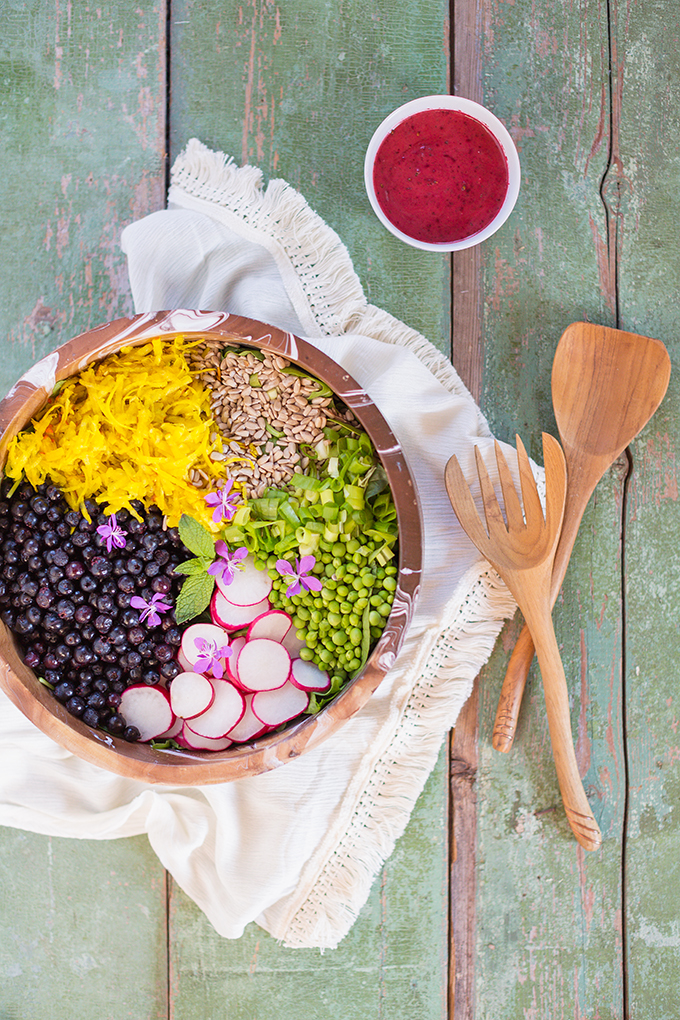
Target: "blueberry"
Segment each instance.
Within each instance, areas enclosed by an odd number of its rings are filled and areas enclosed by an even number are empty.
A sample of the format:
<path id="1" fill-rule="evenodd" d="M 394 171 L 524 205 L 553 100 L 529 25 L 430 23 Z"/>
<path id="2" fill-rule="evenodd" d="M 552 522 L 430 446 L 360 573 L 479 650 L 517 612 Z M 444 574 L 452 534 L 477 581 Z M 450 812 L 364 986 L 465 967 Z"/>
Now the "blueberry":
<path id="1" fill-rule="evenodd" d="M 80 697 L 75 695 L 67 700 L 66 705 L 67 710 L 74 716 L 82 716 L 85 710 L 85 701 Z"/>

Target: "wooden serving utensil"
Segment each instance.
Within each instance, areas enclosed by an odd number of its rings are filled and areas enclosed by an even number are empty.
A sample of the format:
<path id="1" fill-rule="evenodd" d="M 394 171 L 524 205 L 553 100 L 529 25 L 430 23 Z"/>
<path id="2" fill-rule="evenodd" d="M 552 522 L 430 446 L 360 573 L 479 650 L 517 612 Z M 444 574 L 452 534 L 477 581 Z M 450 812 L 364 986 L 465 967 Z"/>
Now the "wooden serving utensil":
<path id="1" fill-rule="evenodd" d="M 567 465 L 567 495 L 563 526 L 555 557 L 551 587 L 551 608 L 555 601 L 563 581 L 581 520 L 591 494 L 601 478 L 654 414 L 666 393 L 670 376 L 670 359 L 664 344 L 657 340 L 607 327 L 580 322 L 569 325 L 563 334 L 557 347 L 552 370 L 552 392 L 555 415 Z M 510 658 L 500 696 L 492 740 L 495 749 L 507 753 L 512 746 L 525 684 L 534 653 L 534 645 L 529 628 L 525 624 Z"/>
<path id="2" fill-rule="evenodd" d="M 546 484 L 546 509 L 545 518 L 527 454 L 518 435 L 517 450 L 523 509 L 509 469 L 498 443 L 494 446 L 505 510 L 505 520 L 479 450 L 474 447 L 487 528 L 483 526 L 470 490 L 455 455 L 448 461 L 445 474 L 446 487 L 452 506 L 466 534 L 497 571 L 514 596 L 533 635 L 544 685 L 548 721 L 558 781 L 567 818 L 578 843 L 587 850 L 595 850 L 601 845 L 601 835 L 586 796 L 579 774 L 574 750 L 569 711 L 567 684 L 552 623 L 550 589 L 554 557 L 561 530 L 566 496 L 566 465 L 564 455 L 557 440 L 544 433 L 543 444 Z"/>

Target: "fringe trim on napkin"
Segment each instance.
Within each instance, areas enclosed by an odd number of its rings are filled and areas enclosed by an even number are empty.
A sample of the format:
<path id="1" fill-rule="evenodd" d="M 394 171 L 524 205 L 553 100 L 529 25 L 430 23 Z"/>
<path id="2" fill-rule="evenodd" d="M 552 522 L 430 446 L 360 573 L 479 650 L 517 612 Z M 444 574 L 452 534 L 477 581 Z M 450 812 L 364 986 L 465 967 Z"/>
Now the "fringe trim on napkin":
<path id="1" fill-rule="evenodd" d="M 434 643 L 424 663 L 416 663 L 414 671 L 420 673 L 388 750 L 379 760 L 356 805 L 351 822 L 319 870 L 314 859 L 303 875 L 298 898 L 273 934 L 289 948 L 310 947 L 335 948 L 353 924 L 368 897 L 375 876 L 391 854 L 398 838 L 403 834 L 415 803 L 436 763 L 445 735 L 454 725 L 460 711 L 471 692 L 474 678 L 488 660 L 504 621 L 513 615 L 517 605 L 493 569 L 480 577 L 476 568 L 461 583 L 461 590 L 471 590 L 457 606 L 449 611 L 447 628 Z M 323 855 L 323 844 L 316 853 Z"/>
<path id="2" fill-rule="evenodd" d="M 466 596 L 445 608 L 440 629 L 422 642 L 418 659 L 408 669 L 414 683 L 388 747 L 375 763 L 368 782 L 357 780 L 353 817 L 343 830 L 330 831 L 305 867 L 294 898 L 268 930 L 288 947 L 334 948 L 348 932 L 368 896 L 373 881 L 406 826 L 416 800 L 436 762 L 443 741 L 469 695 L 476 675 L 487 661 L 504 622 L 514 614 L 517 604 L 493 570 L 481 574 L 477 567 L 462 580 L 458 591 Z M 404 347 L 417 355 L 446 389 L 469 400 L 477 410 L 479 435 L 491 435 L 488 424 L 449 361 L 427 339 L 381 309 L 368 304 L 348 252 L 338 235 L 309 207 L 305 199 L 283 180 L 272 180 L 264 191 L 261 170 L 251 166 L 237 167 L 231 158 L 192 139 L 174 163 L 168 203 L 222 217 L 225 223 L 267 249 L 275 259 L 298 316 L 312 335 L 358 334 Z"/>

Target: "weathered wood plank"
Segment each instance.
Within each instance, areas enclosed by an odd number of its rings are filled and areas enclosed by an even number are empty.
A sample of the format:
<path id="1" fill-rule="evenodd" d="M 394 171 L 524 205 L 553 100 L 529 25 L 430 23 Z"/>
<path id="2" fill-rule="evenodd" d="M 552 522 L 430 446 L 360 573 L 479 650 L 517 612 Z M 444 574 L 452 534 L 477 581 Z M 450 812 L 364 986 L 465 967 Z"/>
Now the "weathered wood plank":
<path id="1" fill-rule="evenodd" d="M 131 311 L 124 257 L 119 249 L 119 232 L 128 221 L 163 205 L 165 5 L 144 0 L 132 6 L 17 1 L 3 7 L 3 30 L 0 42 L 0 218 L 3 240 L 0 280 L 0 334 L 3 338 L 0 384 L 3 393 L 35 359 L 86 327 Z M 166 1016 L 166 967 L 165 876 L 145 838 L 99 843 L 52 839 L 6 829 L 0 830 L 0 1016 L 13 1017 L 153 1018 Z"/>
<path id="2" fill-rule="evenodd" d="M 611 177 L 611 192 L 618 206 L 620 308 L 623 327 L 660 338 L 669 348 L 674 368 L 664 404 L 632 448 L 633 471 L 627 504 L 625 578 L 626 618 L 626 716 L 628 739 L 629 793 L 625 870 L 625 935 L 630 1018 L 669 1020 L 679 1015 L 680 935 L 680 853 L 678 849 L 679 786 L 677 777 L 679 704 L 680 700 L 677 541 L 680 525 L 677 479 L 679 400 L 680 319 L 676 296 L 680 280 L 677 228 L 680 206 L 677 190 L 680 93 L 679 16 L 673 3 L 612 5 L 615 54 L 615 90 L 621 97 L 620 163 Z"/>
<path id="3" fill-rule="evenodd" d="M 448 91 L 448 4 L 440 0 L 428 5 L 426 16 L 417 3 L 371 3 L 305 0 L 256 0 L 214 8 L 191 0 L 174 0 L 172 9 L 171 150 L 174 156 L 192 135 L 234 157 L 238 163 L 250 162 L 262 167 L 267 179 L 281 176 L 301 191 L 311 205 L 339 234 L 348 248 L 369 300 L 407 322 L 449 354 L 449 259 L 411 249 L 392 237 L 372 215 L 363 184 L 363 156 L 373 131 L 392 109 L 417 96 Z"/>
<path id="4" fill-rule="evenodd" d="M 108 1020 L 165 1020 L 167 1014 L 166 892 L 165 874 L 145 837 L 100 843 L 45 837 L 10 829 L 0 829 L 0 1016 L 4 1019 L 49 1017 L 53 1020 Z"/>
<path id="5" fill-rule="evenodd" d="M 477 845 L 476 1018 L 622 1017 L 623 1003 L 620 870 L 625 784 L 621 713 L 620 517 L 622 480 L 616 470 L 602 484 L 588 512 L 555 618 L 572 700 L 572 726 L 585 784 L 604 833 L 605 844 L 596 855 L 583 854 L 570 837 L 559 801 L 538 671 L 533 669 L 514 748 L 508 757 L 490 749 L 497 699 L 513 631 L 509 628 L 483 675 L 480 691 Z M 522 190 L 514 216 L 482 250 L 484 375 L 483 406 L 497 435 L 509 440 L 517 430 L 540 458 L 540 430 L 555 431 L 550 394 L 550 372 L 555 346 L 565 326 L 579 318 L 614 324 L 615 304 L 607 254 L 607 223 L 598 188 L 606 167 L 609 119 L 607 5 L 589 0 L 567 5 L 533 5 L 524 1 L 484 5 L 482 68 L 485 102 L 507 123 L 519 147 L 523 174 Z"/>
<path id="6" fill-rule="evenodd" d="M 447 756 L 444 749 L 419 801 L 406 831 L 375 883 L 371 896 L 351 931 L 336 949 L 322 954 L 317 950 L 284 949 L 253 923 L 241 938 L 232 942 L 220 939 L 194 904 L 175 886 L 171 886 L 170 934 L 171 972 L 171 1015 L 186 1020 L 249 1020 L 253 1018 L 303 1017 L 309 1020 L 443 1020 L 447 1017 L 446 995 L 447 940 L 446 913 L 442 908 L 447 886 L 447 810 L 442 791 L 446 784 Z"/>

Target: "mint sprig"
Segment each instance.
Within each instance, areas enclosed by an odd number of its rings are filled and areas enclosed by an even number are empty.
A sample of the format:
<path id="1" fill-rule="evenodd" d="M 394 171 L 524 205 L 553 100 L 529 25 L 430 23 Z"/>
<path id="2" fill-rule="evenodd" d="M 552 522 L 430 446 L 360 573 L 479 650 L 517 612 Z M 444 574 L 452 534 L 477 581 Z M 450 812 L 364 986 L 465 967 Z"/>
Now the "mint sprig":
<path id="1" fill-rule="evenodd" d="M 199 615 L 209 606 L 216 579 L 207 571 L 216 556 L 214 539 L 204 526 L 188 515 L 183 514 L 179 521 L 178 528 L 181 540 L 188 549 L 195 554 L 195 558 L 188 560 L 174 567 L 174 572 L 185 575 L 186 579 L 179 593 L 175 608 L 175 617 L 178 624 L 184 623 Z"/>

